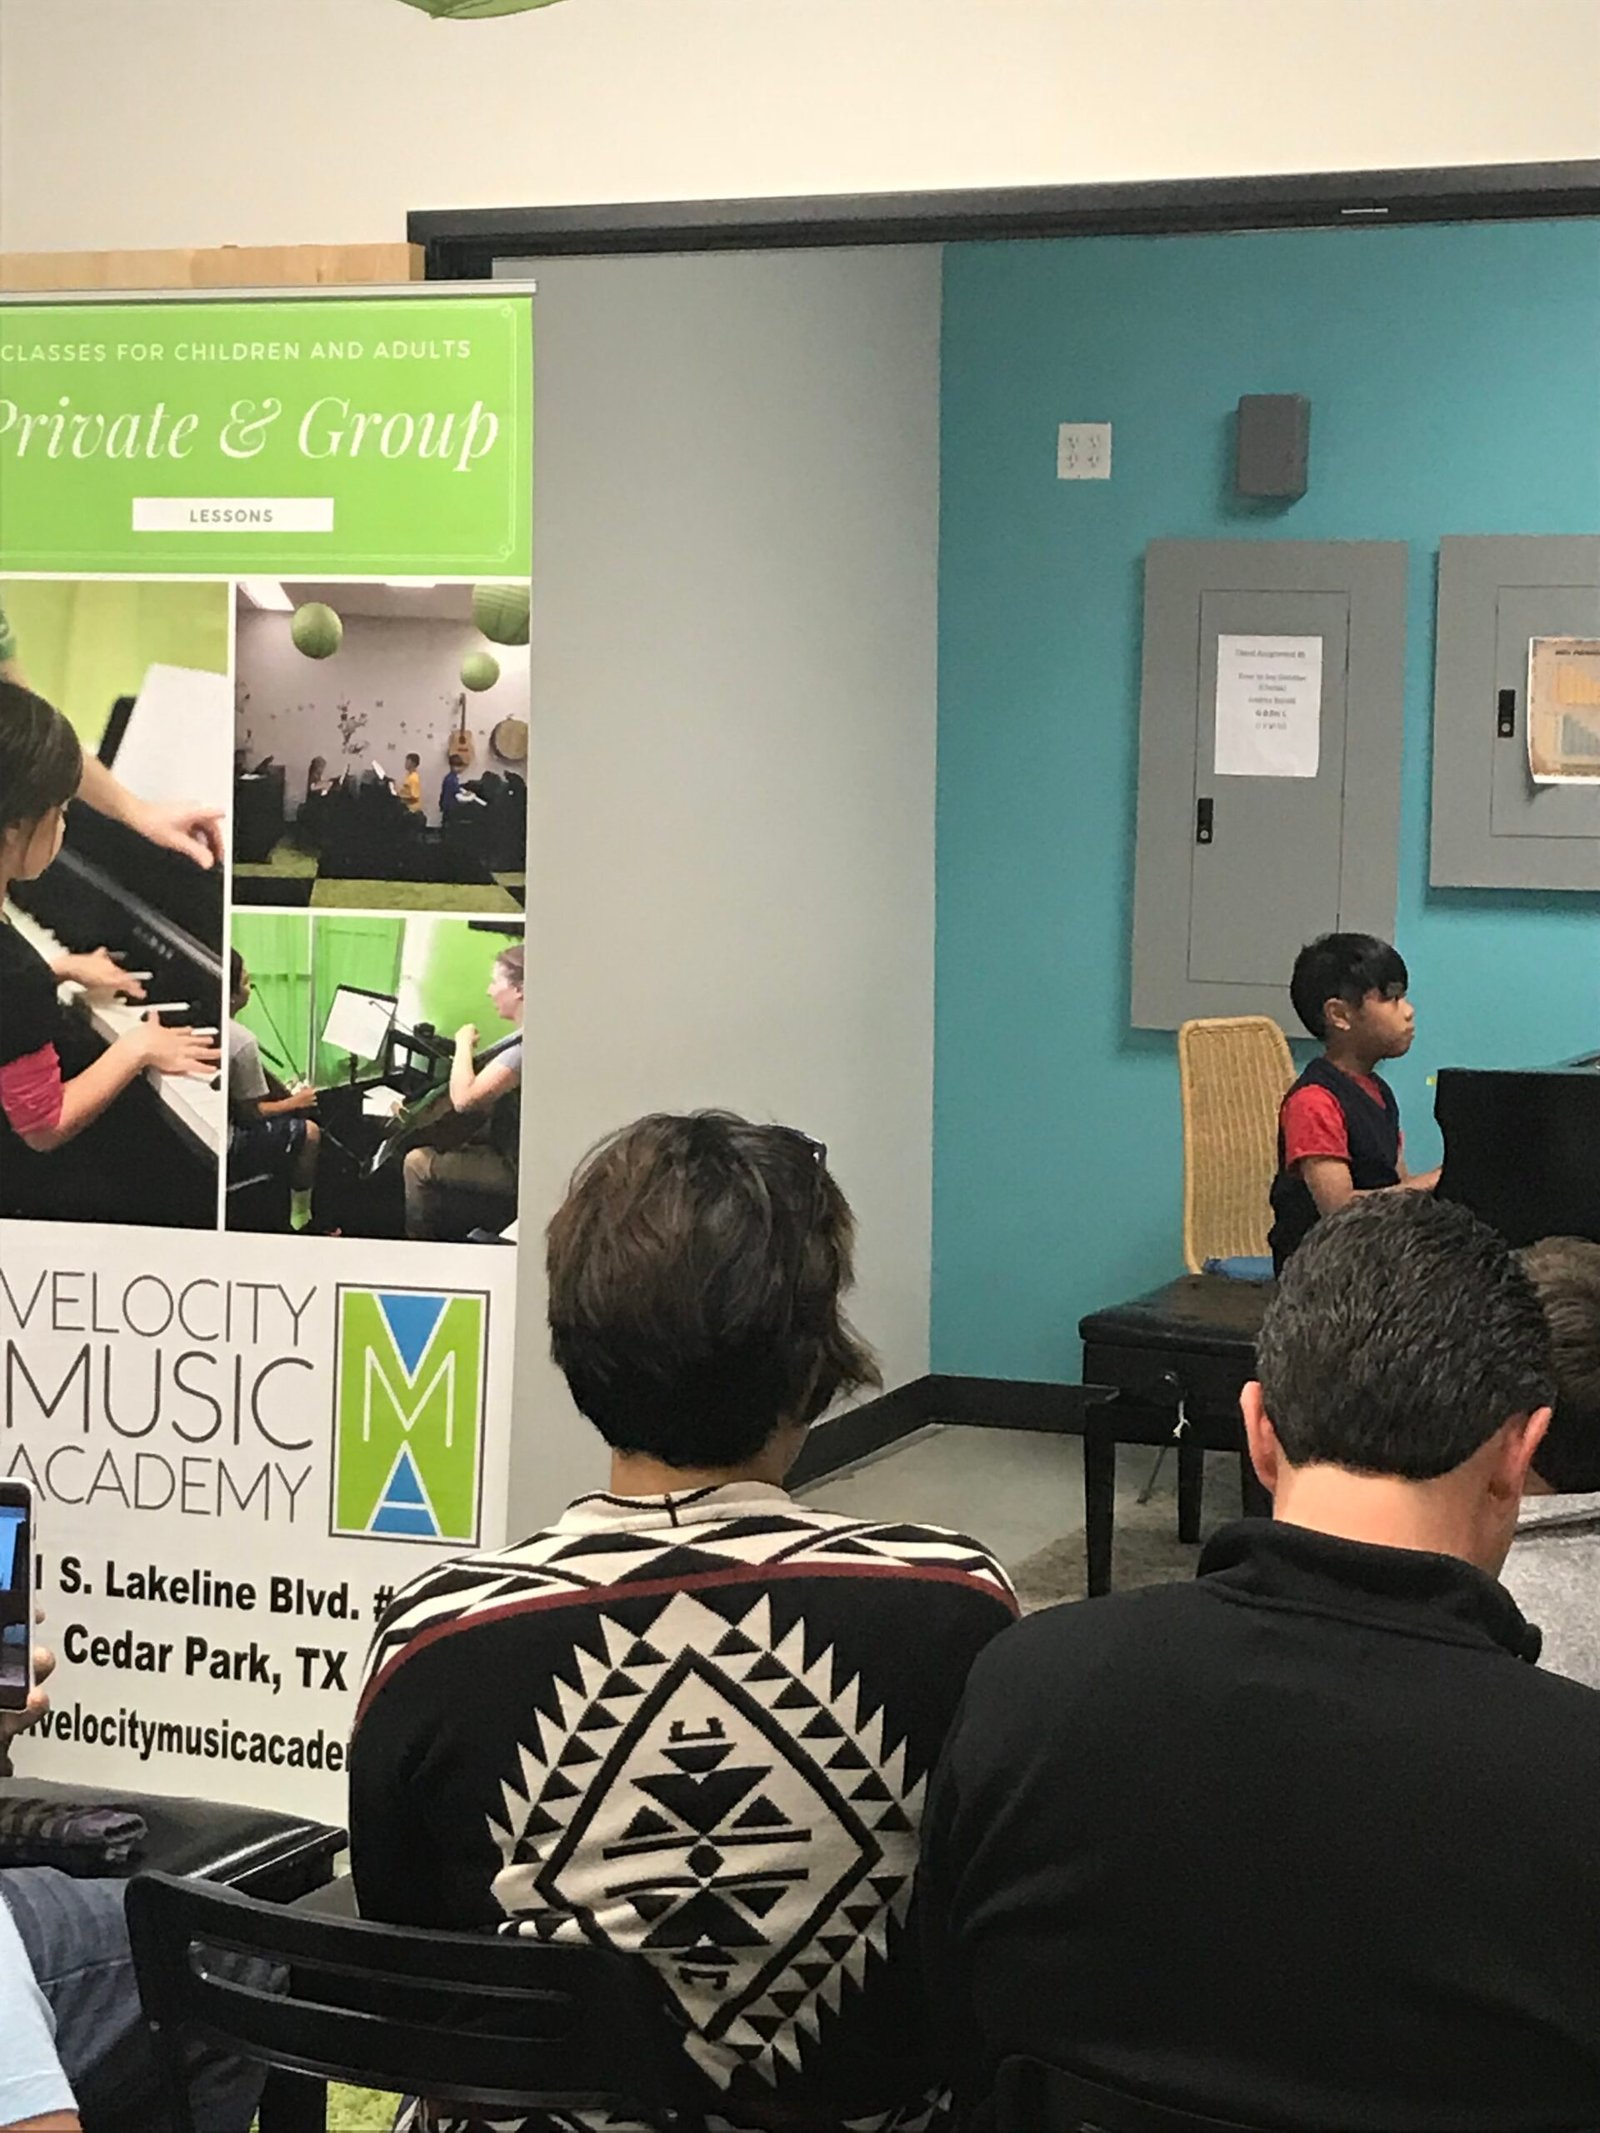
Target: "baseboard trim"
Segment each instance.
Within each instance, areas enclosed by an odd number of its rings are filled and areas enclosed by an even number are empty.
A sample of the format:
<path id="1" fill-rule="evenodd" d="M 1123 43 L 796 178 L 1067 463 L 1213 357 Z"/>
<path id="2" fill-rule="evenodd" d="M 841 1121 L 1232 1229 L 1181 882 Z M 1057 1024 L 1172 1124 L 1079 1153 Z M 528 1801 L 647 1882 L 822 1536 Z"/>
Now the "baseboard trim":
<path id="1" fill-rule="evenodd" d="M 969 1426 L 1082 1435 L 1085 1411 L 1104 1398 L 1103 1392 L 1078 1384 L 971 1377 L 936 1374 L 919 1382 L 927 1387 L 928 1420 Z"/>
<path id="2" fill-rule="evenodd" d="M 943 1424 L 1081 1435 L 1084 1414 L 1098 1396 L 1082 1385 L 929 1374 L 893 1388 L 813 1429 L 789 1477 L 791 1487 L 805 1487 L 860 1461 L 933 1424 Z"/>

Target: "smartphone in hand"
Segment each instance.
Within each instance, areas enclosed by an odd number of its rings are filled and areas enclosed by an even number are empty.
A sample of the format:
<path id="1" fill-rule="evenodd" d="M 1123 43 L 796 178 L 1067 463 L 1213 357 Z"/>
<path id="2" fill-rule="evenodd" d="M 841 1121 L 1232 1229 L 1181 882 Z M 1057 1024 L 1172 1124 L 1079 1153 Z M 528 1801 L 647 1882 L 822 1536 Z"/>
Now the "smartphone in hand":
<path id="1" fill-rule="evenodd" d="M 34 1546 L 32 1489 L 25 1481 L 0 1479 L 0 1712 L 25 1710 L 34 1684 L 32 1663 L 34 1610 L 33 1581 Z"/>

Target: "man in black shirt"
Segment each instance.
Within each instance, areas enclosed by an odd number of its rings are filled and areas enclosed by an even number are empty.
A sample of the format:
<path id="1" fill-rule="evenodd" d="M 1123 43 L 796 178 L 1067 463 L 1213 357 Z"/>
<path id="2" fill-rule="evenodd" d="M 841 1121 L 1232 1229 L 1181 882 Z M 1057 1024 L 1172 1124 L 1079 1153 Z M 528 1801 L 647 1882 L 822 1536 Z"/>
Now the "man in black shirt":
<path id="1" fill-rule="evenodd" d="M 1198 1580 L 1036 1615 L 980 1654 L 929 1800 L 920 1899 L 931 1978 L 959 2086 L 980 2123 L 1022 2133 L 1015 2108 L 996 2113 L 998 2070 L 1007 2058 L 1039 2060 L 1146 2099 L 1256 2126 L 1380 2133 L 1535 2133 L 1600 2125 L 1600 1695 L 1535 1668 L 1539 1639 L 1498 1581 L 1529 1465 L 1549 1420 L 1549 1345 L 1532 1286 L 1499 1240 L 1460 1208 L 1401 1193 L 1364 1199 L 1316 1228 L 1288 1267 L 1266 1318 L 1243 1410 L 1253 1458 L 1276 1517 L 1226 1528 L 1204 1550 Z"/>

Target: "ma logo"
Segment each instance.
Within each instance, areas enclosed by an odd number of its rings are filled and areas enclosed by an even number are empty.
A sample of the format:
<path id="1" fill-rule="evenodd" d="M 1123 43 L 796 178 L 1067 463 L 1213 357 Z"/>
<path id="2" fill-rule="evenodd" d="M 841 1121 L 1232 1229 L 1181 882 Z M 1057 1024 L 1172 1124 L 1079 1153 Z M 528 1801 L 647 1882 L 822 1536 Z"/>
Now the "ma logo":
<path id="1" fill-rule="evenodd" d="M 477 1542 L 488 1295 L 338 1287 L 332 1534 L 473 1543 Z"/>

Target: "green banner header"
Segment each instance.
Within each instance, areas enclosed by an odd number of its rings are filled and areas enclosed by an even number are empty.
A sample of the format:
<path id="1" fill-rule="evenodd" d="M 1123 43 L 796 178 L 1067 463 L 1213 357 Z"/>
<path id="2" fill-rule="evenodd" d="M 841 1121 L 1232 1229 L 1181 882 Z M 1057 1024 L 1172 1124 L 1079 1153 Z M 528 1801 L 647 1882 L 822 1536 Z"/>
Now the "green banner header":
<path id="1" fill-rule="evenodd" d="M 525 577 L 531 573 L 532 308 L 529 296 L 483 295 L 0 306 L 0 570 L 44 572 Z"/>

